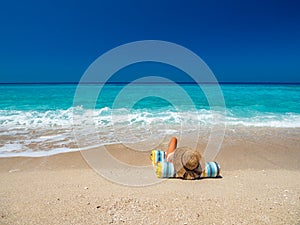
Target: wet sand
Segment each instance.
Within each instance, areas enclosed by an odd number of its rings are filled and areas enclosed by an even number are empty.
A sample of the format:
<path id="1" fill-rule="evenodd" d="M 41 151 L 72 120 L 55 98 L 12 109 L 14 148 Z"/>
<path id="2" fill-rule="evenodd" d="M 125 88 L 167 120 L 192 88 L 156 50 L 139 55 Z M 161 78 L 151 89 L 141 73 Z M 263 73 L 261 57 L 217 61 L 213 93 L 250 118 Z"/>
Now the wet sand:
<path id="1" fill-rule="evenodd" d="M 162 182 L 152 185 L 143 187 L 133 187 L 117 184 L 107 180 L 98 174 L 86 163 L 80 152 L 67 153 L 46 157 L 33 158 L 25 157 L 0 158 L 0 224 L 168 224 L 300 224 L 300 140 L 295 130 L 270 131 L 270 135 L 264 135 L 257 138 L 240 132 L 226 136 L 223 146 L 216 159 L 222 167 L 222 178 L 187 181 L 176 179 L 167 179 Z M 149 165 L 148 152 L 137 154 L 121 145 L 114 145 L 106 148 L 118 159 L 133 165 L 138 162 L 136 166 Z M 167 143 L 163 143 L 160 147 L 164 149 Z M 259 132 L 258 128 L 250 132 Z"/>

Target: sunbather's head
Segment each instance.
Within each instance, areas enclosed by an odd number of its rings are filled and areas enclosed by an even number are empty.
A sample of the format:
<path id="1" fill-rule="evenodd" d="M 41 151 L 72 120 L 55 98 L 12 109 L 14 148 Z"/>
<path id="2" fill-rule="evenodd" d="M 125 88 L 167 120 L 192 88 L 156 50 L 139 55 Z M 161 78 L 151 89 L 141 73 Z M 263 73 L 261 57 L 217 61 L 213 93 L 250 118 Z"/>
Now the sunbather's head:
<path id="1" fill-rule="evenodd" d="M 180 147 L 175 150 L 174 157 L 174 167 L 176 171 L 177 177 L 185 179 L 194 179 L 199 178 L 201 174 L 203 169 L 201 165 L 202 157 L 200 153 L 201 152 L 191 150 L 190 148 L 186 147 Z"/>

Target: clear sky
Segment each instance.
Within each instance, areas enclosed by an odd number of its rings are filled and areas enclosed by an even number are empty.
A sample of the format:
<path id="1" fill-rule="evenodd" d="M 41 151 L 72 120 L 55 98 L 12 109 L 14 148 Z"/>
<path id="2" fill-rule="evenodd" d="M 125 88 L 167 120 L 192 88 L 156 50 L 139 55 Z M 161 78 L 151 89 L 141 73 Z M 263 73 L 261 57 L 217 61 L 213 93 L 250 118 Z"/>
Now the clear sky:
<path id="1" fill-rule="evenodd" d="M 300 82 L 300 1 L 203 1 L 199 0 L 191 1 L 176 0 L 168 1 L 157 0 L 145 1 L 140 0 L 100 1 L 61 1 L 57 0 L 41 1 L 13 1 L 1 1 L 0 6 L 0 82 L 77 82 L 90 64 L 103 53 L 119 45 L 138 40 L 163 40 L 173 42 L 188 48 L 200 56 L 212 70 L 219 81 L 226 82 Z"/>

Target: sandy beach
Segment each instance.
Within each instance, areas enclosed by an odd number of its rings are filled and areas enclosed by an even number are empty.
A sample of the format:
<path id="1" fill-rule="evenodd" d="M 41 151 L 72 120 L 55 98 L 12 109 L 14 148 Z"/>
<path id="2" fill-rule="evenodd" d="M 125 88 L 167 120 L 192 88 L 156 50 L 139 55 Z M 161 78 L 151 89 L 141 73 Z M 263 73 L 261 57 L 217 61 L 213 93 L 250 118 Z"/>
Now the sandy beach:
<path id="1" fill-rule="evenodd" d="M 167 179 L 160 183 L 144 187 L 133 187 L 121 185 L 111 182 L 97 174 L 85 161 L 80 152 L 67 153 L 38 158 L 22 157 L 0 158 L 0 224 L 300 224 L 300 141 L 296 129 L 278 129 L 270 132 L 269 136 L 262 136 L 255 140 L 245 133 L 237 132 L 233 141 L 232 136 L 227 136 L 221 150 L 216 159 L 222 167 L 222 178 L 187 181 L 176 179 Z M 126 152 L 130 151 L 120 144 L 107 147 L 116 155 L 126 161 Z M 149 158 L 143 156 L 138 161 L 142 164 L 150 164 Z M 290 133 L 289 138 L 281 138 L 282 133 Z M 258 128 L 250 132 L 259 132 Z"/>

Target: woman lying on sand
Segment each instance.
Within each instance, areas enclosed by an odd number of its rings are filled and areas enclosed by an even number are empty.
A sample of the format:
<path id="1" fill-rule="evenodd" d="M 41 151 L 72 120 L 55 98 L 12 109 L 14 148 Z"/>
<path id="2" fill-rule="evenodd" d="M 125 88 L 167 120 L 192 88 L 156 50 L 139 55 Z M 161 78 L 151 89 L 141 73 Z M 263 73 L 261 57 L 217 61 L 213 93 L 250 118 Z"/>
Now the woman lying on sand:
<path id="1" fill-rule="evenodd" d="M 173 163 L 175 172 L 176 172 L 176 177 L 182 178 L 185 179 L 195 179 L 200 178 L 201 175 L 205 168 L 205 163 L 199 151 L 194 151 L 187 147 L 183 147 L 177 148 L 177 140 L 174 136 L 170 141 L 166 154 L 166 158 L 168 163 Z"/>
<path id="2" fill-rule="evenodd" d="M 177 148 L 177 139 L 174 137 L 170 140 L 168 148 L 166 152 L 158 150 L 152 150 L 150 158 L 156 171 L 157 177 L 162 178 L 168 178 L 175 177 L 185 179 L 195 179 L 207 177 L 219 177 L 220 172 L 220 168 L 217 162 L 207 162 L 205 163 L 204 159 L 199 151 L 191 149 L 187 147 L 181 147 Z"/>

